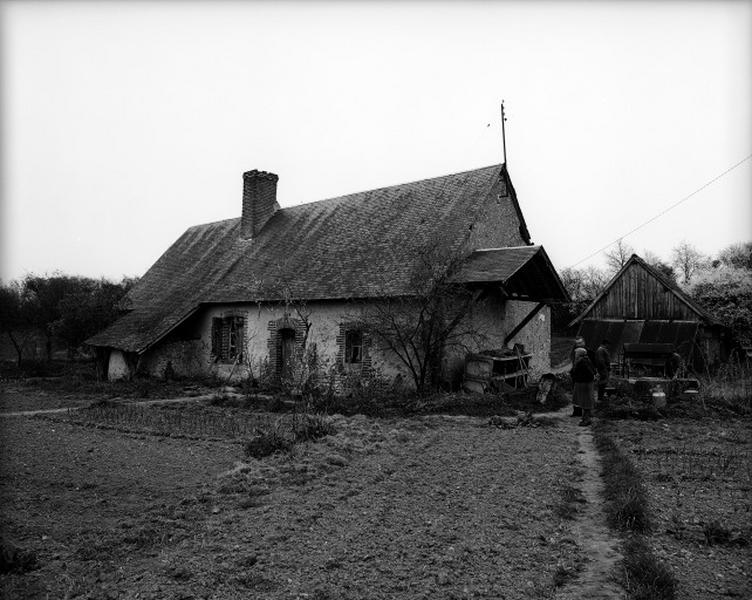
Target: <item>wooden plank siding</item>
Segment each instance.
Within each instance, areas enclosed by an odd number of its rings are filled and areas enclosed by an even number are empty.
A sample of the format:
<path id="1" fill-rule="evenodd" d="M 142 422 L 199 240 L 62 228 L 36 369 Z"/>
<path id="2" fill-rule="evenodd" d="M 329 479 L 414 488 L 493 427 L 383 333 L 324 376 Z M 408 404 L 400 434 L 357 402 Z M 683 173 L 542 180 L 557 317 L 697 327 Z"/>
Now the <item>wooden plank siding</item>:
<path id="1" fill-rule="evenodd" d="M 588 318 L 595 319 L 646 319 L 685 320 L 698 321 L 699 316 L 663 283 L 641 265 L 634 261 L 621 275 L 591 309 Z"/>

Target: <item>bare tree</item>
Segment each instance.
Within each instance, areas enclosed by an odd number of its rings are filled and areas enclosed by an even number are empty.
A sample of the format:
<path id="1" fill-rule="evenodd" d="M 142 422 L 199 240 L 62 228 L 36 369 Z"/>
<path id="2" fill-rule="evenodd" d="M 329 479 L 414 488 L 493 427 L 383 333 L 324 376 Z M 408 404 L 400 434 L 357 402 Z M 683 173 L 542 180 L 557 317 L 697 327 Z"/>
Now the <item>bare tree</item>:
<path id="1" fill-rule="evenodd" d="M 634 252 L 634 250 L 630 245 L 625 242 L 623 238 L 619 238 L 609 251 L 604 252 L 606 259 L 608 270 L 612 272 L 617 272 L 624 266 Z"/>
<path id="2" fill-rule="evenodd" d="M 691 244 L 684 239 L 680 244 L 673 248 L 672 253 L 672 264 L 679 272 L 683 277 L 683 284 L 689 284 L 694 273 L 702 266 L 705 261 L 705 257 Z"/>
<path id="3" fill-rule="evenodd" d="M 411 278 L 409 293 L 400 297 L 384 297 L 363 305 L 361 313 L 364 326 L 381 349 L 393 353 L 412 376 L 417 393 L 424 393 L 436 388 L 439 384 L 443 360 L 449 351 L 468 351 L 470 347 L 476 345 L 485 337 L 473 323 L 472 314 L 477 301 L 477 294 L 467 287 L 456 283 L 453 279 L 465 257 L 455 254 L 450 256 L 437 244 L 416 251 L 420 260 Z"/>
<path id="4" fill-rule="evenodd" d="M 583 293 L 586 298 L 590 298 L 590 301 L 603 291 L 607 284 L 610 278 L 608 274 L 592 265 L 584 269 L 583 280 Z"/>
<path id="5" fill-rule="evenodd" d="M 661 273 L 668 279 L 676 284 L 676 274 L 674 268 L 670 265 L 666 263 L 656 254 L 651 251 L 646 249 L 643 253 L 642 257 L 647 264 L 653 267 Z"/>
<path id="6" fill-rule="evenodd" d="M 583 311 L 605 287 L 609 280 L 608 273 L 592 265 L 584 269 L 566 268 L 560 272 L 560 277 L 571 298 L 571 302 L 567 303 L 554 305 L 553 312 L 554 328 L 558 331 L 563 331 L 568 323 Z"/>

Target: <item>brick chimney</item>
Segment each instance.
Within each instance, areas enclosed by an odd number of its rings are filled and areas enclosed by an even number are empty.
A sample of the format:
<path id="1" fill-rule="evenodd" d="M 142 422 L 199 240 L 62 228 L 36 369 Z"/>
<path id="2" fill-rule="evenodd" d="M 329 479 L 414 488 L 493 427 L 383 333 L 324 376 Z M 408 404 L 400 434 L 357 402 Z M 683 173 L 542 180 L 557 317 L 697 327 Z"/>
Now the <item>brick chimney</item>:
<path id="1" fill-rule="evenodd" d="M 276 192 L 278 176 L 269 172 L 254 170 L 243 173 L 243 197 L 241 223 L 241 238 L 247 239 L 257 236 L 266 223 L 279 208 L 276 198 Z"/>

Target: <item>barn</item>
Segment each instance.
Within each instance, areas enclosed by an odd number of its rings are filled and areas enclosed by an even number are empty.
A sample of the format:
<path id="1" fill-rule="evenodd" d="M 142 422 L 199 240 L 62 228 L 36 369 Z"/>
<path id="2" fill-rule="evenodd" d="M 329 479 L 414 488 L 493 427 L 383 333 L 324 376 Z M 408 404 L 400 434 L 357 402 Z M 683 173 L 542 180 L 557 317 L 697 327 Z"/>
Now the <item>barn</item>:
<path id="1" fill-rule="evenodd" d="M 659 376 L 672 355 L 678 354 L 687 368 L 696 373 L 712 371 L 728 359 L 732 341 L 730 330 L 697 304 L 672 281 L 634 253 L 588 307 L 568 325 L 573 328 L 578 326 L 578 334 L 584 338 L 588 348 L 595 349 L 603 339 L 609 340 L 614 368 L 626 375 L 649 371 Z"/>

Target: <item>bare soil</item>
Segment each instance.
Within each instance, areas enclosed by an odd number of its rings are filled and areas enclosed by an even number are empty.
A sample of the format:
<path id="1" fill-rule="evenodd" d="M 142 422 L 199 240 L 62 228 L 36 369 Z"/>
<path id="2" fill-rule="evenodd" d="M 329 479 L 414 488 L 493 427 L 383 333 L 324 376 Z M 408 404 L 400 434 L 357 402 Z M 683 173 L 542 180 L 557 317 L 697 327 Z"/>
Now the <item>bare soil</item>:
<path id="1" fill-rule="evenodd" d="M 0 389 L 0 412 L 12 412 L 70 408 L 85 406 L 92 402 L 92 398 L 78 394 L 63 394 L 34 389 L 28 385 L 6 385 Z"/>
<path id="2" fill-rule="evenodd" d="M 678 598 L 693 600 L 712 598 L 752 598 L 752 421 L 748 419 L 719 418 L 675 419 L 656 422 L 634 421 L 619 421 L 614 424 L 617 442 L 625 450 L 641 473 L 649 494 L 649 506 L 654 522 L 654 532 L 648 539 L 657 557 L 671 568 L 678 581 Z M 727 541 L 709 540 L 705 533 L 724 532 L 730 534 Z"/>
<path id="3" fill-rule="evenodd" d="M 2 418 L 1 533 L 38 557 L 39 569 L 0 576 L 4 597 L 13 598 L 443 598 L 553 598 L 556 592 L 556 572 L 571 571 L 583 561 L 568 521 L 557 514 L 561 486 L 571 481 L 578 443 L 571 424 L 505 429 L 490 426 L 485 418 L 432 416 L 403 419 L 333 418 L 338 434 L 296 447 L 293 453 L 246 460 L 241 440 L 160 435 L 148 428 L 98 428 L 75 423 L 62 416 Z"/>
<path id="4" fill-rule="evenodd" d="M 44 410 L 64 408 L 77 408 L 90 405 L 95 402 L 112 399 L 131 400 L 150 400 L 202 395 L 210 393 L 210 388 L 191 382 L 171 382 L 152 380 L 144 380 L 112 382 L 101 382 L 94 380 L 91 373 L 84 377 L 74 373 L 58 377 L 42 377 L 36 378 L 0 380 L 0 414 L 14 412 Z"/>
<path id="5" fill-rule="evenodd" d="M 318 600 L 344 598 L 620 598 L 618 540 L 607 530 L 600 500 L 599 460 L 587 428 L 577 428 L 575 419 L 542 417 L 551 426 L 504 428 L 490 426 L 488 417 L 431 416 L 404 418 L 331 417 L 339 433 L 262 460 L 245 458 L 242 444 L 256 426 L 266 428 L 294 417 L 194 404 L 158 406 L 142 403 L 131 410 L 101 406 L 72 413 L 23 417 L 0 417 L 0 534 L 37 556 L 37 570 L 0 575 L 2 598 L 310 598 Z M 750 508 L 752 423 L 748 420 L 671 420 L 654 422 L 618 421 L 613 424 L 616 439 L 643 473 L 656 526 L 648 542 L 679 579 L 679 598 L 750 597 Z M 35 390 L 33 385 L 5 386 L 0 411 L 86 406 L 95 400 L 118 395 L 116 387 L 97 394 Z M 566 505 L 561 490 L 576 487 L 582 499 Z M 708 543 L 707 531 L 728 531 L 728 541 Z"/>

